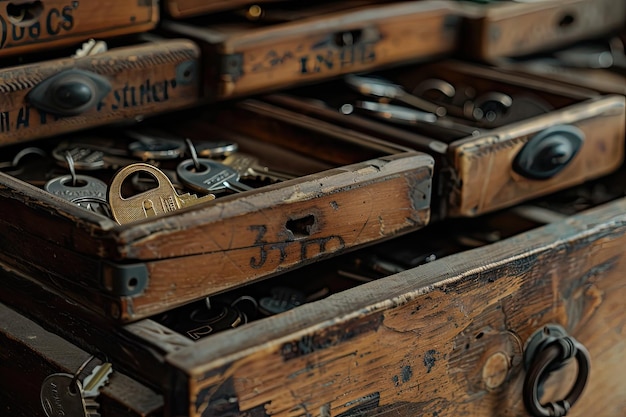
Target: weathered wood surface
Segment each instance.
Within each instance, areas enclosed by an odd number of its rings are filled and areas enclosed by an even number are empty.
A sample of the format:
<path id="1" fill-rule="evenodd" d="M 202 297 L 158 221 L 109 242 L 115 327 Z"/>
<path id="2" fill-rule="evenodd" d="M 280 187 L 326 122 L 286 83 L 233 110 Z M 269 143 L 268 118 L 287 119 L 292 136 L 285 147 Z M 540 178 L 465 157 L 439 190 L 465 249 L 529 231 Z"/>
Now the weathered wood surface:
<path id="1" fill-rule="evenodd" d="M 136 117 L 142 117 L 183 108 L 198 104 L 200 91 L 200 75 L 197 68 L 200 51 L 193 42 L 186 40 L 162 40 L 133 46 L 114 48 L 102 54 L 80 58 L 65 58 L 0 69 L 0 93 L 3 99 L 0 105 L 0 145 L 26 141 L 108 124 L 132 121 Z M 29 102 L 28 95 L 37 85 L 52 76 L 69 69 L 78 69 L 101 75 L 111 83 L 111 91 L 97 104 L 76 116 L 57 117 L 40 110 Z"/>
<path id="2" fill-rule="evenodd" d="M 213 25 L 206 27 L 165 20 L 161 27 L 168 32 L 193 39 L 201 43 L 205 57 L 206 67 L 210 69 L 205 91 L 211 99 L 220 99 L 234 97 L 329 78 L 350 72 L 364 71 L 404 61 L 412 61 L 449 53 L 455 49 L 460 19 L 451 2 L 439 1 L 422 1 L 364 7 L 356 10 L 325 14 L 292 22 L 271 25 L 263 28 L 257 27 L 248 30 L 226 25 Z M 343 42 L 343 33 L 355 40 Z"/>
<path id="3" fill-rule="evenodd" d="M 249 0 L 167 0 L 163 0 L 162 2 L 165 12 L 170 16 L 174 18 L 183 18 L 216 12 L 226 10 L 240 8 L 251 5 Z M 260 5 L 271 3 L 279 0 L 262 0 L 254 3 Z"/>
<path id="4" fill-rule="evenodd" d="M 608 34 L 622 27 L 626 20 L 626 4 L 608 0 L 554 0 L 528 3 L 508 2 L 500 2 L 473 7 L 476 17 L 468 19 L 462 34 L 462 51 L 467 56 L 489 60 L 509 56 L 520 56 L 552 49 L 578 41 Z"/>
<path id="5" fill-rule="evenodd" d="M 50 374 L 59 372 L 74 374 L 84 362 L 90 358 L 90 354 L 61 338 L 45 330 L 33 322 L 4 305 L 0 305 L 0 340 L 2 348 L 0 352 L 0 388 L 6 398 L 1 398 L 3 410 L 10 410 L 11 414 L 2 414 L 9 416 L 27 415 L 33 417 L 45 416 L 39 397 L 42 382 Z M 116 371 L 111 375 L 109 384 L 100 390 L 100 411 L 104 417 L 156 417 L 162 415 L 163 397 L 123 374 Z M 94 358 L 81 375 L 82 379 L 101 361 Z"/>
<path id="6" fill-rule="evenodd" d="M 105 38 L 149 31 L 157 26 L 159 18 L 159 6 L 156 0 L 129 2 L 125 0 L 110 0 L 103 2 L 60 0 L 45 0 L 38 2 L 22 0 L 1 0 L 0 5 L 0 57 L 11 55 L 41 51 L 62 46 L 77 45 L 91 38 Z M 25 10 L 25 15 L 21 16 L 21 10 Z"/>
<path id="7" fill-rule="evenodd" d="M 568 415 L 577 417 L 593 414 L 612 416 L 626 413 L 623 352 L 626 347 L 626 316 L 622 308 L 626 293 L 623 271 L 626 265 L 623 248 L 626 243 L 626 200 L 619 201 L 486 247 L 454 255 L 287 312 L 195 343 L 192 348 L 179 350 L 166 357 L 172 373 L 167 402 L 169 416 L 198 416 L 248 415 L 262 416 L 376 416 L 380 415 L 473 416 L 527 416 L 522 400 L 522 384 L 525 374 L 521 362 L 524 343 L 534 331 L 549 323 L 558 323 L 589 349 L 592 360 L 591 377 L 582 397 Z M 547 386 L 567 390 L 572 380 L 552 377 Z"/>

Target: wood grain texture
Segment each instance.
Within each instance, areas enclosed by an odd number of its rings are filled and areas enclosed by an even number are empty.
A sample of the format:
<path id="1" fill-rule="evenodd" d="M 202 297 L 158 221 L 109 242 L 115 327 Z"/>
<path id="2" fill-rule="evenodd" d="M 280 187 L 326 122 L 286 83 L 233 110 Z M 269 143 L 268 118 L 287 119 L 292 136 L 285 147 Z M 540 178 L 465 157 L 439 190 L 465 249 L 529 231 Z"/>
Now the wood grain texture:
<path id="1" fill-rule="evenodd" d="M 622 272 L 626 265 L 623 248 L 626 243 L 626 200 L 619 201 L 486 247 L 454 255 L 287 312 L 201 341 L 189 349 L 180 349 L 166 358 L 172 374 L 167 401 L 169 416 L 251 415 L 256 416 L 379 416 L 383 415 L 468 416 L 526 416 L 521 395 L 525 373 L 521 363 L 524 343 L 534 331 L 549 323 L 558 323 L 588 348 L 592 359 L 591 378 L 582 397 L 568 414 L 576 417 L 594 414 L 605 416 L 623 415 L 626 410 L 623 351 L 626 347 L 626 317 L 622 309 L 626 287 Z M 552 390 L 569 389 L 568 372 L 548 381 Z"/>
<path id="2" fill-rule="evenodd" d="M 155 28 L 159 20 L 159 6 L 156 0 L 129 2 L 125 0 L 84 1 L 62 0 L 42 0 L 40 8 L 31 9 L 34 13 L 29 12 L 23 20 L 14 18 L 18 13 L 9 9 L 6 5 L 31 5 L 36 2 L 20 0 L 1 0 L 0 5 L 0 57 L 40 51 L 63 46 L 79 45 L 90 38 L 105 38 L 149 31 Z"/>
<path id="3" fill-rule="evenodd" d="M 624 125 L 626 121 L 624 110 L 624 98 L 620 96 L 611 96 L 587 101 L 528 121 L 518 123 L 488 132 L 488 137 L 472 139 L 451 145 L 450 151 L 458 177 L 462 179 L 453 189 L 448 199 L 450 216 L 471 216 L 505 207 L 595 178 L 610 173 L 620 166 L 624 157 Z M 513 161 L 523 146 L 535 135 L 552 126 L 556 125 L 575 126 L 584 133 L 584 143 L 576 156 L 564 169 L 550 179 L 544 180 L 534 180 L 523 176 L 513 171 Z"/>
<path id="4" fill-rule="evenodd" d="M 68 342 L 60 337 L 48 332 L 30 320 L 5 306 L 0 304 L 0 341 L 2 345 L 0 352 L 0 385 L 2 392 L 11 394 L 1 403 L 12 412 L 11 416 L 24 414 L 34 417 L 45 416 L 39 398 L 41 384 L 48 375 L 59 372 L 74 374 L 91 355 Z M 157 417 L 162 415 L 163 397 L 123 374 L 115 371 L 110 378 L 109 384 L 102 389 L 100 396 L 101 413 L 108 417 Z M 95 366 L 102 362 L 95 358 L 88 365 L 81 377 L 87 376 Z"/>
<path id="5" fill-rule="evenodd" d="M 601 36 L 612 32 L 623 26 L 626 20 L 626 4 L 605 0 L 588 1 L 584 0 L 554 0 L 537 3 L 499 3 L 476 7 L 476 17 L 468 20 L 468 24 L 464 28 L 462 50 L 466 56 L 487 60 L 510 56 L 520 56 L 552 49 L 583 40 Z"/>
<path id="6" fill-rule="evenodd" d="M 136 117 L 140 118 L 154 114 L 183 108 L 198 104 L 200 84 L 198 70 L 190 72 L 186 78 L 180 68 L 187 65 L 199 63 L 199 49 L 193 42 L 186 40 L 164 40 L 113 49 L 101 54 L 79 58 L 68 58 L 0 69 L 0 93 L 4 97 L 0 109 L 0 145 L 26 141 L 103 125 L 131 121 Z M 98 104 L 76 116 L 57 117 L 39 110 L 29 102 L 28 94 L 43 81 L 54 75 L 70 69 L 79 69 L 103 76 L 111 83 L 111 90 Z"/>
<path id="7" fill-rule="evenodd" d="M 424 1 L 366 7 L 350 11 L 328 13 L 315 17 L 248 30 L 216 25 L 206 28 L 175 22 L 164 21 L 162 26 L 165 31 L 197 40 L 203 47 L 207 68 L 218 68 L 215 78 L 207 78 L 208 84 L 205 89 L 211 99 L 220 99 L 233 97 L 325 79 L 350 72 L 364 71 L 404 61 L 413 61 L 452 52 L 456 46 L 456 37 L 460 20 L 448 2 L 438 1 Z M 339 34 L 354 31 L 358 39 L 352 44 L 342 46 Z"/>

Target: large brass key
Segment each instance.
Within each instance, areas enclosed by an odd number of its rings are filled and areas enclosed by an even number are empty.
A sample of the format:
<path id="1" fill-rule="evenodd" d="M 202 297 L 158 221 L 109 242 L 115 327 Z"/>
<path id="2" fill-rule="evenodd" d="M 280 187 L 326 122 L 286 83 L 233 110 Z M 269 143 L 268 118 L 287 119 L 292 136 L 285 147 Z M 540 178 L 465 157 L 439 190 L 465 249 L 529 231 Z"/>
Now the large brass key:
<path id="1" fill-rule="evenodd" d="M 215 195 L 209 194 L 200 198 L 193 194 L 188 193 L 179 195 L 166 175 L 156 167 L 145 163 L 135 163 L 120 169 L 113 178 L 108 191 L 108 200 L 114 220 L 122 224 L 160 215 L 186 207 L 215 199 Z M 156 187 L 127 198 L 123 197 L 122 187 L 126 179 L 135 174 L 148 173 L 156 180 Z"/>

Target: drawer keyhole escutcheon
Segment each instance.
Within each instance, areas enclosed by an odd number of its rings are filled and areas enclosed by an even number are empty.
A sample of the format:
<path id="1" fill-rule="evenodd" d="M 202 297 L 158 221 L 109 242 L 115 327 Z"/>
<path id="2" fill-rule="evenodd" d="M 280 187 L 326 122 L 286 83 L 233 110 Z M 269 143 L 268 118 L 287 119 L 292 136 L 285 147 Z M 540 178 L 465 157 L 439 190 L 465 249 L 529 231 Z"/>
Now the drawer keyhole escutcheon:
<path id="1" fill-rule="evenodd" d="M 590 355 L 586 348 L 579 342 L 568 334 L 561 326 L 554 324 L 549 324 L 534 333 L 527 342 L 524 354 L 524 364 L 526 371 L 523 388 L 523 399 L 527 410 L 533 417 L 564 417 L 579 398 L 585 388 L 590 372 Z M 575 382 L 564 399 L 541 404 L 540 400 L 543 384 L 550 373 L 559 369 L 566 365 L 571 359 L 575 359 L 578 367 L 578 374 Z"/>
<path id="2" fill-rule="evenodd" d="M 582 146 L 585 134 L 579 128 L 569 125 L 557 125 L 544 130 L 529 139 L 528 141 L 518 153 L 513 162 L 513 169 L 519 174 L 530 179 L 543 180 L 549 179 L 553 177 L 568 165 L 570 161 L 574 158 Z"/>

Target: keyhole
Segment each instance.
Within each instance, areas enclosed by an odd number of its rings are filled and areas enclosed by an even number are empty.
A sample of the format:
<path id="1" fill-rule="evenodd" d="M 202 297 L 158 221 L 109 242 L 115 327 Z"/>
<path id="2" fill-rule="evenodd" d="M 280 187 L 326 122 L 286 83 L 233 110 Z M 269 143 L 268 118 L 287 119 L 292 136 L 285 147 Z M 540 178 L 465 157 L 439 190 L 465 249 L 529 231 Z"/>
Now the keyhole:
<path id="1" fill-rule="evenodd" d="M 575 22 L 575 18 L 573 15 L 569 14 L 567 14 L 560 19 L 559 24 L 558 22 L 559 27 L 565 28 L 570 26 Z"/>
<path id="2" fill-rule="evenodd" d="M 41 15 L 43 11 L 43 5 L 41 1 L 34 1 L 34 2 L 18 4 L 9 3 L 6 7 L 8 18 L 11 23 L 18 26 L 29 26 L 35 23 Z"/>
<path id="3" fill-rule="evenodd" d="M 340 47 L 353 46 L 351 45 L 358 44 L 362 37 L 362 30 L 353 30 L 349 31 L 341 32 L 336 34 L 334 40 L 335 44 Z"/>

